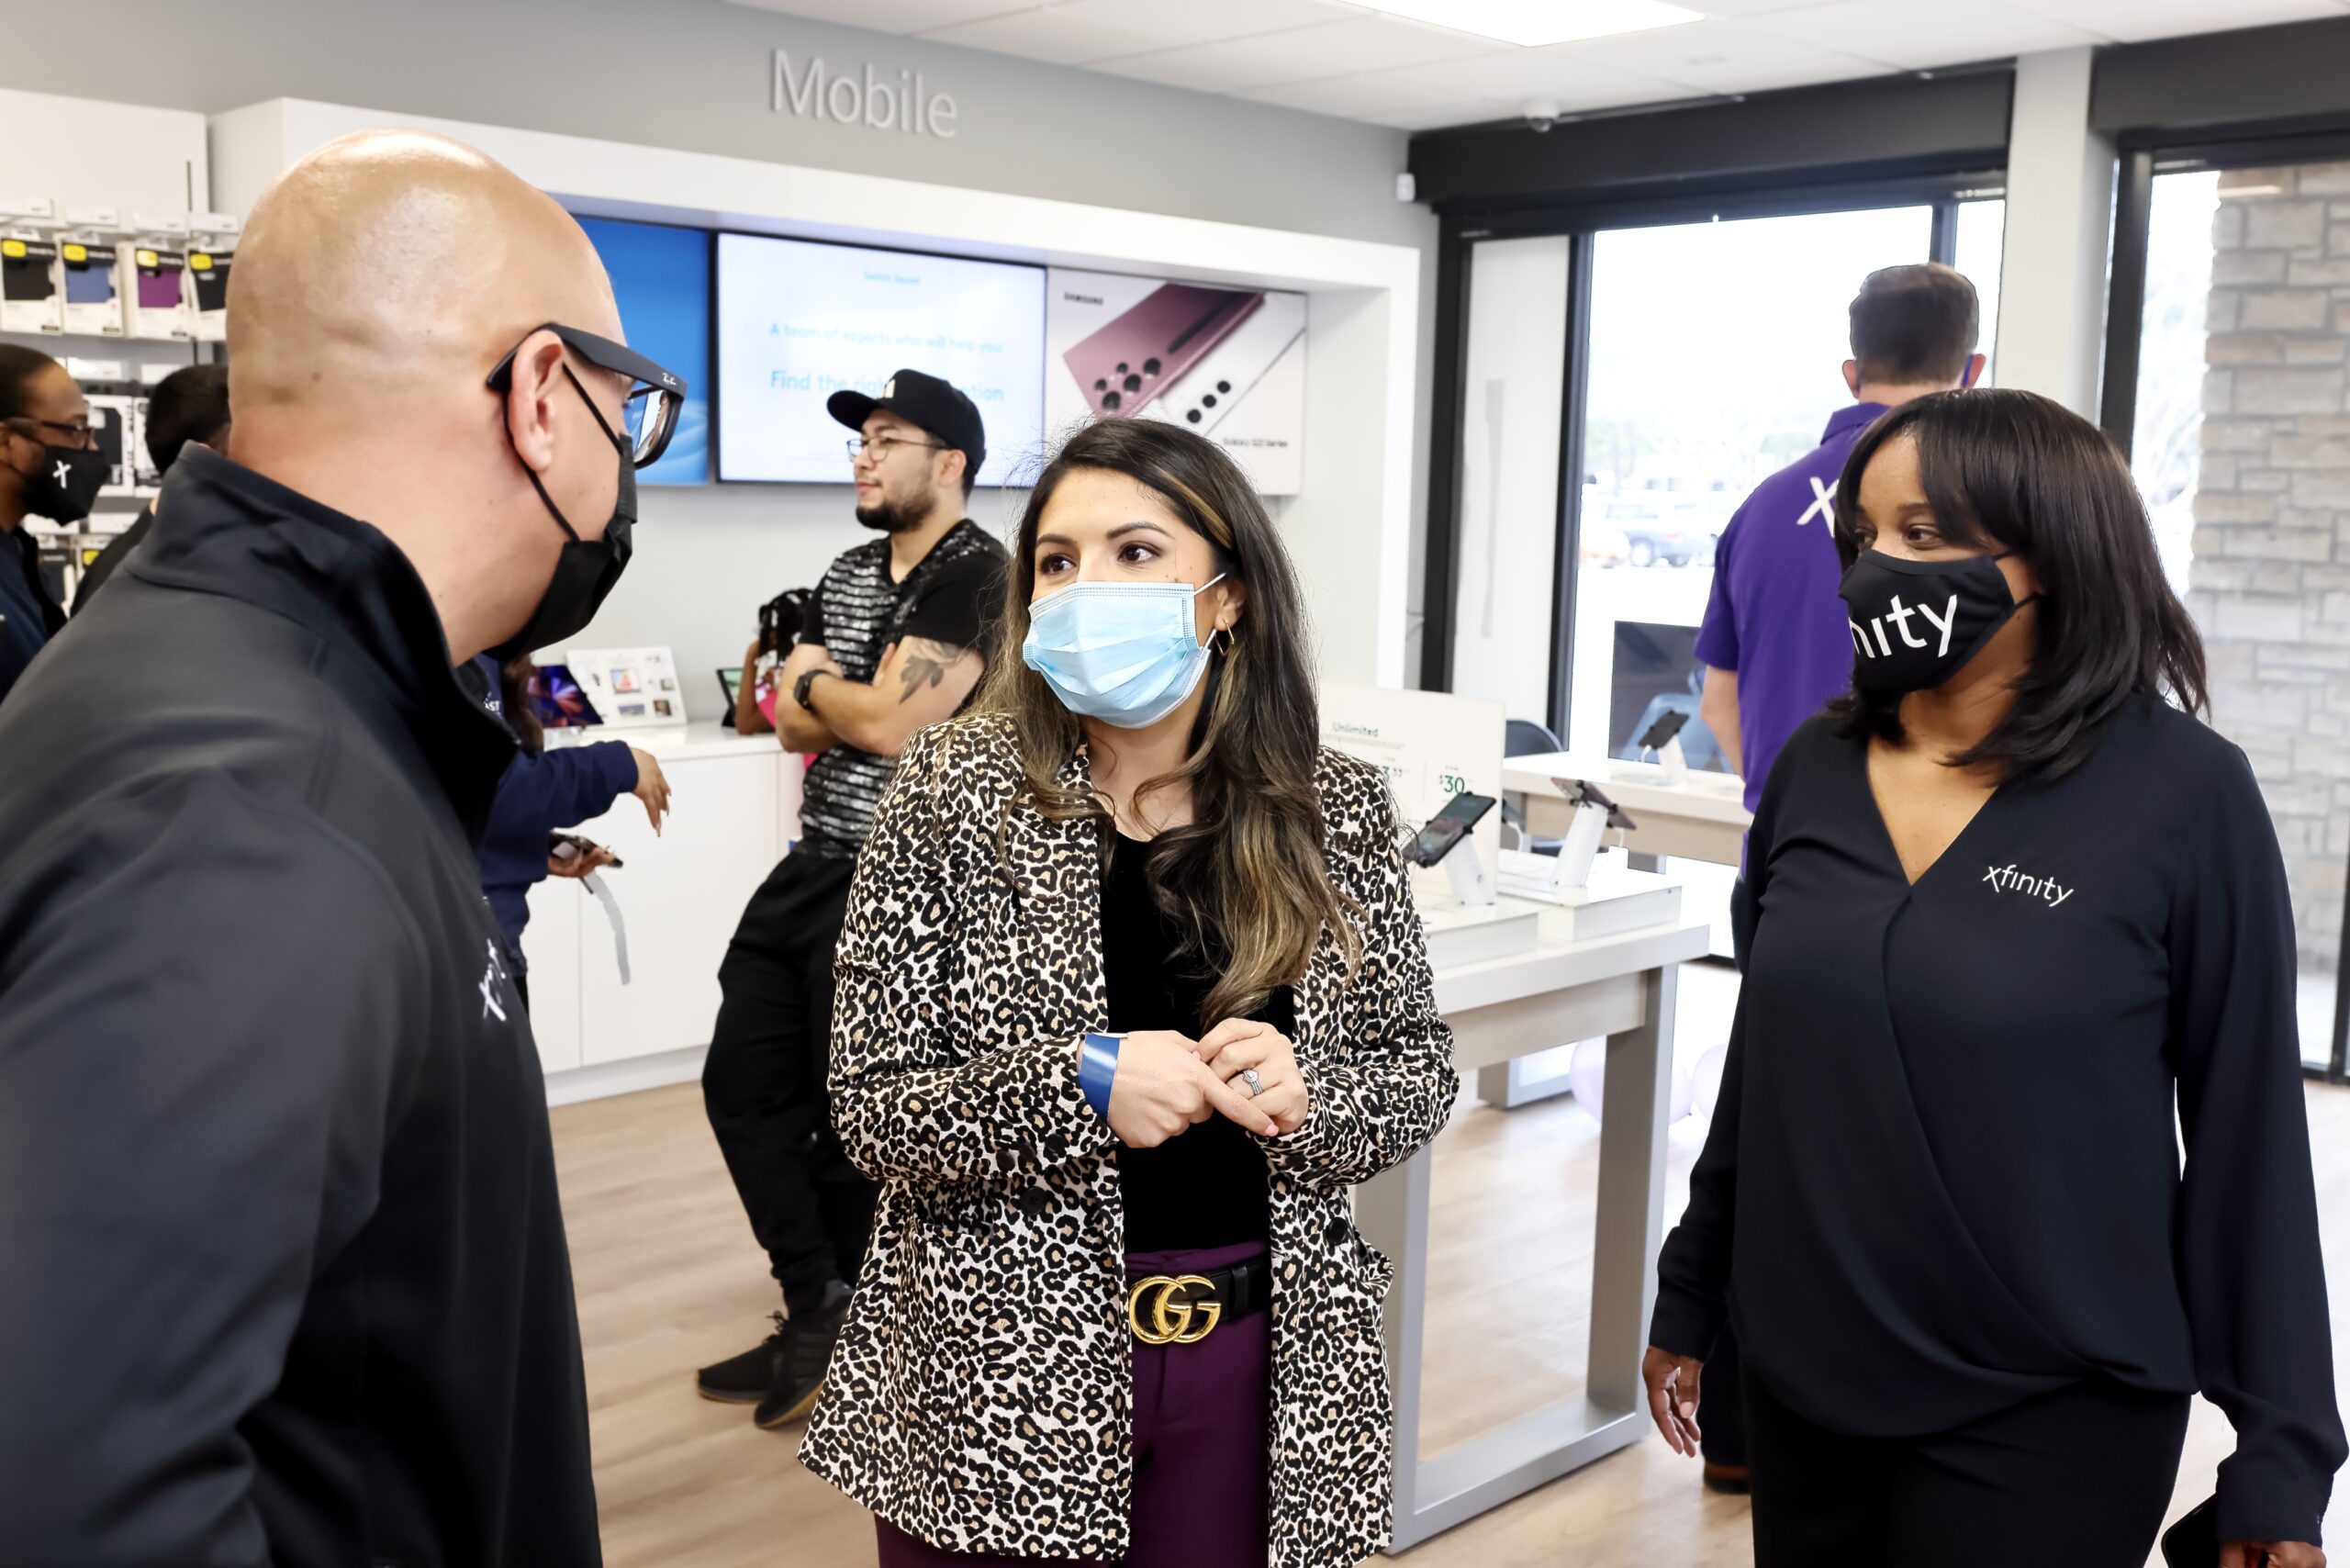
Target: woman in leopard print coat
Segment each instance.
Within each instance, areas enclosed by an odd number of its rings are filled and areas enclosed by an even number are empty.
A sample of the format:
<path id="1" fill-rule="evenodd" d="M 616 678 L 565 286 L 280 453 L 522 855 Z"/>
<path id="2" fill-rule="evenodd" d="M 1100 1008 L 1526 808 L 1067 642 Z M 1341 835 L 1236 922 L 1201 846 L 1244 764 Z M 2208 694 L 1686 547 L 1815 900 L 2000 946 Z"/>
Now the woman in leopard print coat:
<path id="1" fill-rule="evenodd" d="M 848 1154 L 884 1188 L 871 1247 L 801 1459 L 878 1516 L 883 1565 L 1063 1562 L 1346 1568 L 1387 1541 L 1395 1426 L 1380 1322 L 1393 1268 L 1352 1227 L 1348 1189 L 1420 1149 L 1443 1126 L 1458 1090 L 1384 780 L 1373 767 L 1319 746 L 1297 586 L 1271 522 L 1228 456 L 1191 431 L 1148 420 L 1104 420 L 1076 435 L 1039 481 L 1022 523 L 1007 598 L 1007 650 L 975 714 L 919 734 L 906 749 L 861 859 L 838 956 L 831 1078 L 834 1115 Z M 1270 1305 L 1224 1320 L 1175 1306 L 1176 1325 L 1212 1323 L 1198 1342 L 1153 1343 L 1133 1277 L 1152 1267 L 1208 1270 L 1208 1252 L 1128 1254 L 1145 1170 L 1170 1155 L 1217 1162 L 1199 1191 L 1244 1194 L 1217 1218 L 1253 1223 L 1256 1243 L 1213 1255 L 1270 1276 Z M 1108 620 L 1041 613 L 1043 601 L 1076 584 L 1183 585 L 1181 627 L 1144 675 L 1093 680 L 1079 648 L 1171 594 L 1085 593 L 1114 603 Z M 1100 1055 L 1133 963 L 1105 965 L 1105 921 L 1114 946 L 1153 907 L 1178 935 L 1139 973 L 1199 974 L 1193 1028 L 1136 1026 L 1106 1069 Z M 1188 1438 L 1173 1440 L 1183 1390 L 1203 1393 Z"/>

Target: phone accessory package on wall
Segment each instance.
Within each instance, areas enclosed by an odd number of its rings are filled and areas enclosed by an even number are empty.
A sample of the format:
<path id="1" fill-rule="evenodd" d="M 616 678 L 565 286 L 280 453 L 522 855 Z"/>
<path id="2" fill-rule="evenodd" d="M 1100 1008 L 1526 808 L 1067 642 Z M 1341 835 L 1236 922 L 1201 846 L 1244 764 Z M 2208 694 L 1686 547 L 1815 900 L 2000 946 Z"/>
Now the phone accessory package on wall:
<path id="1" fill-rule="evenodd" d="M 236 240 L 241 229 L 241 219 L 225 214 L 191 214 L 189 220 L 191 234 L 186 258 L 187 285 L 192 336 L 197 342 L 225 342 L 227 293 Z"/>
<path id="2" fill-rule="evenodd" d="M 64 332 L 76 335 L 122 337 L 129 327 L 119 287 L 118 219 L 113 208 L 70 209 L 66 234 L 59 245 Z"/>
<path id="3" fill-rule="evenodd" d="M 54 204 L 44 198 L 0 203 L 0 331 L 25 333 L 59 333 L 64 330 L 64 306 L 58 272 Z"/>
<path id="4" fill-rule="evenodd" d="M 188 219 L 185 215 L 163 217 L 139 215 L 132 219 L 137 240 L 124 253 L 122 292 L 128 302 L 132 337 L 187 341 L 193 330 L 186 282 Z"/>

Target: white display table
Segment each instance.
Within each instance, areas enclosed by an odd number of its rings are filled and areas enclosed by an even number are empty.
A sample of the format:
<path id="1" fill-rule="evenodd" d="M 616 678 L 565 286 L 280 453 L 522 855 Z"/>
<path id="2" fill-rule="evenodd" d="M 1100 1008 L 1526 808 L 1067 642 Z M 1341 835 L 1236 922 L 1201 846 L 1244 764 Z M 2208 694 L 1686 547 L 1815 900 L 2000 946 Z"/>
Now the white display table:
<path id="1" fill-rule="evenodd" d="M 1654 1262 L 1662 1240 L 1676 969 L 1705 955 L 1711 936 L 1708 922 L 1686 917 L 1673 924 L 1579 944 L 1544 938 L 1528 953 L 1438 970 L 1437 1006 L 1454 1032 L 1456 1065 L 1465 1077 L 1573 1040 L 1607 1039 L 1585 1394 L 1512 1421 L 1423 1462 L 1419 1450 L 1432 1151 L 1427 1149 L 1355 1191 L 1361 1233 L 1397 1264 L 1384 1320 L 1398 1416 L 1393 1552 L 1398 1552 L 1639 1439 L 1647 1423 L 1639 1372 L 1653 1297 Z"/>
<path id="2" fill-rule="evenodd" d="M 672 789 L 671 812 L 657 839 L 638 800 L 624 795 L 605 816 L 579 826 L 584 835 L 614 851 L 626 864 L 602 873 L 625 918 L 633 982 L 621 985 L 609 924 L 595 900 L 576 881 L 553 879 L 532 889 L 523 946 L 530 971 L 532 1023 L 553 1104 L 689 1081 L 698 1075 L 719 1005 L 718 968 L 746 902 L 797 836 L 802 760 L 783 751 L 773 734 L 742 736 L 717 723 L 659 731 L 554 733 L 551 745 L 623 739 L 656 756 Z"/>
<path id="3" fill-rule="evenodd" d="M 1661 766 L 1561 752 L 1508 757 L 1504 767 L 1504 790 L 1526 795 L 1528 829 L 1538 837 L 1561 836 L 1572 812 L 1553 780 L 1563 778 L 1596 783 L 1636 821 L 1634 831 L 1612 837 L 1636 857 L 1676 857 L 1736 867 L 1741 863 L 1744 836 L 1752 818 L 1743 806 L 1744 781 L 1734 775 L 1691 770 L 1677 784 L 1666 784 Z M 1635 867 L 1653 870 L 1653 862 L 1634 859 Z"/>

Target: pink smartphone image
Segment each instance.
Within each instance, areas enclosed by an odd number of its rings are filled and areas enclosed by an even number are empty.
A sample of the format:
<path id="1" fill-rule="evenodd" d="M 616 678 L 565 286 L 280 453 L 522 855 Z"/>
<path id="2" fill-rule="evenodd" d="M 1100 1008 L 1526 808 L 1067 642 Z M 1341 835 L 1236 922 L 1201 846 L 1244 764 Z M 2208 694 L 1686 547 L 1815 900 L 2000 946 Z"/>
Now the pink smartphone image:
<path id="1" fill-rule="evenodd" d="M 1222 289 L 1168 283 L 1069 350 L 1063 357 L 1095 415 L 1132 415 L 1144 408 L 1262 305 L 1265 296 L 1259 291 Z"/>

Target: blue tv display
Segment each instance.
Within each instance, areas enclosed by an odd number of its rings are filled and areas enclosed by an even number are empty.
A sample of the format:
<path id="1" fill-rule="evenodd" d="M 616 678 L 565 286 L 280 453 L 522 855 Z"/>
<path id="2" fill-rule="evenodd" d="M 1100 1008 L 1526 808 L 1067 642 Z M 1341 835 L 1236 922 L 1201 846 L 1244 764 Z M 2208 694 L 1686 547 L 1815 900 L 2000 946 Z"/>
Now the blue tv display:
<path id="1" fill-rule="evenodd" d="M 638 474 L 639 484 L 702 484 L 710 477 L 711 316 L 711 231 L 701 230 L 583 217 L 578 219 L 610 274 L 628 343 L 684 379 L 689 388 L 675 435 L 660 461 Z"/>

